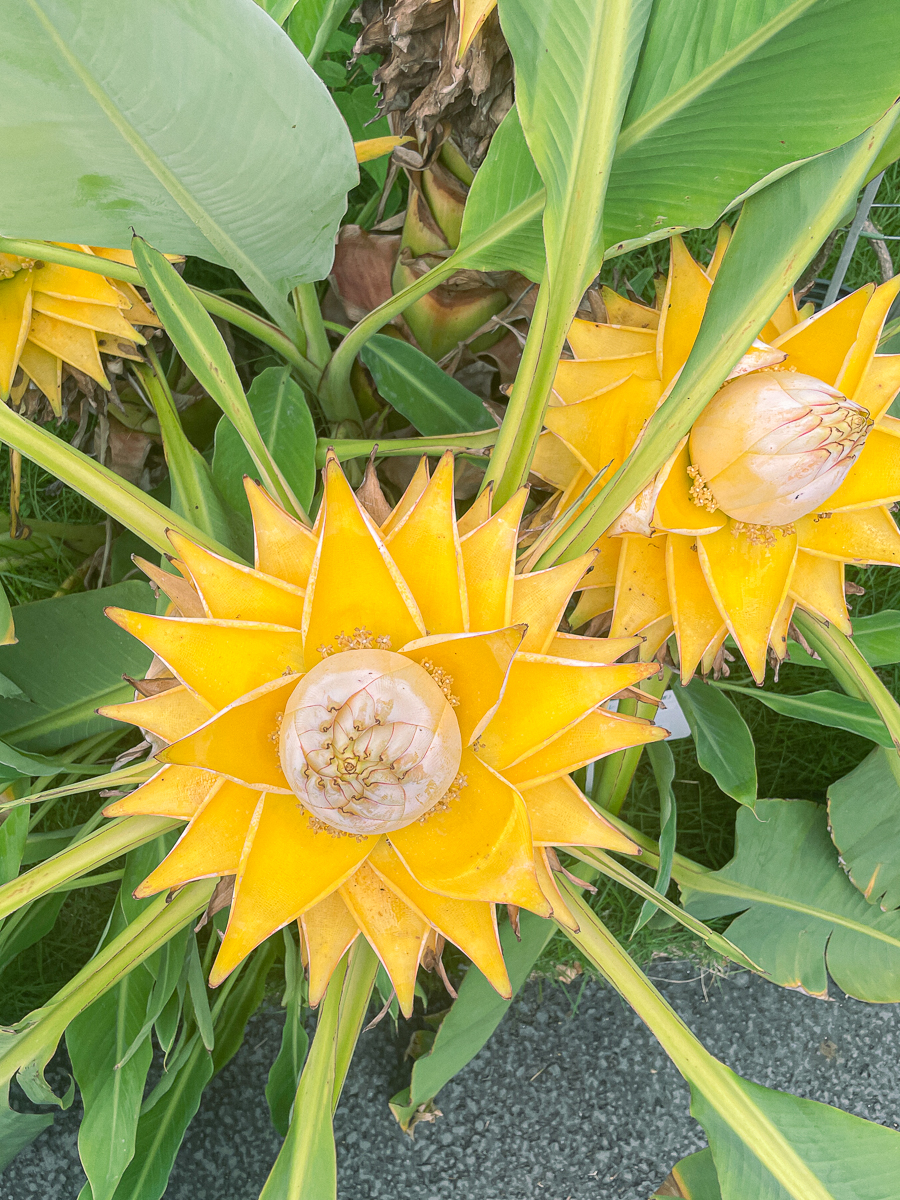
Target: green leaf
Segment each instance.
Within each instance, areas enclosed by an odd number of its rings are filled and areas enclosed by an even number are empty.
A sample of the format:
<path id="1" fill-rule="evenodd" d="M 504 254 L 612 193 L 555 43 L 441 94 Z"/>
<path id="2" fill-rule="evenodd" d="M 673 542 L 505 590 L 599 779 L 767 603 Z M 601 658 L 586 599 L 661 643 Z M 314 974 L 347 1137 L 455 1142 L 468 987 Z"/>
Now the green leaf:
<path id="1" fill-rule="evenodd" d="M 825 1189 L 823 1193 L 834 1200 L 882 1200 L 895 1192 L 900 1172 L 900 1132 L 838 1110 L 831 1106 L 770 1089 L 734 1076 L 738 1088 L 795 1151 Z M 792 1194 L 779 1184 L 759 1158 L 724 1120 L 700 1089 L 693 1086 L 691 1112 L 707 1132 L 723 1200 L 786 1200 Z"/>
<path id="2" fill-rule="evenodd" d="M 81 1200 L 110 1200 L 134 1152 L 136 1132 L 146 1078 L 152 1058 L 152 1047 L 148 1036 L 123 1065 L 123 1058 L 143 1027 L 154 979 L 150 962 L 137 967 L 75 1018 L 66 1030 L 66 1045 L 84 1105 L 84 1115 L 78 1133 L 79 1152 L 88 1182 L 81 1194 Z M 149 902 L 133 900 L 132 891 L 159 862 L 164 849 L 157 841 L 130 852 L 117 901 L 101 945 L 106 945 L 126 928 L 127 923 L 147 907 Z"/>
<path id="3" fill-rule="evenodd" d="M 736 198 L 756 188 L 780 170 L 851 140 L 879 119 L 896 99 L 896 62 L 891 50 L 900 36 L 900 8 L 890 0 L 876 0 L 862 7 L 851 0 L 775 0 L 735 6 L 730 0 L 656 0 L 621 129 L 604 216 L 607 243 L 667 235 L 668 231 L 710 225 Z M 786 92 L 805 98 L 786 120 Z"/>
<path id="4" fill-rule="evenodd" d="M 499 0 L 500 21 L 516 65 L 516 106 L 528 144 L 547 191 L 543 223 L 549 281 L 553 296 L 548 324 L 554 335 L 562 322 L 562 336 L 586 286 L 599 269 L 605 248 L 602 233 L 603 208 L 611 162 L 651 7 L 650 0 L 559 0 L 549 7 L 544 0 Z"/>
<path id="5" fill-rule="evenodd" d="M 0 886 L 17 877 L 26 843 L 30 817 L 30 813 L 27 806 L 10 810 L 0 824 Z"/>
<path id="6" fill-rule="evenodd" d="M 289 367 L 269 367 L 254 378 L 247 396 L 247 402 L 255 424 L 263 440 L 303 509 L 308 510 L 312 502 L 316 481 L 315 455 L 316 433 L 312 417 L 302 390 L 291 377 Z M 217 424 L 212 471 L 216 484 L 232 509 L 249 517 L 250 511 L 243 485 L 244 475 L 255 477 L 258 473 L 250 454 L 232 422 L 225 416 Z"/>
<path id="7" fill-rule="evenodd" d="M 41 940 L 54 927 L 67 894 L 64 890 L 40 898 L 23 908 L 5 923 L 0 940 L 0 972 L 6 968 L 21 952 Z"/>
<path id="8" fill-rule="evenodd" d="M 325 88 L 288 39 L 258 6 L 239 0 L 164 0 L 112 10 L 106 0 L 28 0 L 5 13 L 0 59 L 10 82 L 0 130 L 6 156 L 18 164 L 19 186 L 4 195 L 0 213 L 4 233 L 88 245 L 128 247 L 133 229 L 168 252 L 191 254 L 232 267 L 286 331 L 297 327 L 285 295 L 293 285 L 326 276 L 332 259 L 334 235 L 358 175 L 350 137 Z"/>
<path id="9" fill-rule="evenodd" d="M 871 666 L 875 667 L 900 662 L 900 611 L 887 609 L 868 616 L 853 619 L 853 640 Z M 821 659 L 812 657 L 797 643 L 790 641 L 790 662 L 800 665 L 824 668 L 825 664 Z"/>
<path id="10" fill-rule="evenodd" d="M 712 687 L 750 696 L 772 710 L 783 715 L 829 727 L 845 730 L 887 747 L 893 747 L 893 741 L 882 720 L 868 702 L 830 690 L 825 690 L 799 695 L 791 695 L 769 692 L 759 689 L 719 683 Z"/>
<path id="11" fill-rule="evenodd" d="M 660 813 L 659 862 L 653 888 L 665 897 L 670 883 L 677 828 L 677 811 L 675 797 L 671 786 L 675 775 L 675 764 L 671 748 L 666 743 L 655 743 L 646 747 L 659 795 Z M 631 936 L 635 935 L 659 909 L 649 900 L 645 900 Z"/>
<path id="12" fill-rule="evenodd" d="M 287 31 L 291 39 L 303 55 L 312 63 L 317 62 L 324 51 L 332 34 L 338 27 L 351 6 L 353 0 L 302 0 L 301 4 L 295 4 L 288 20 Z"/>
<path id="13" fill-rule="evenodd" d="M 741 357 L 840 218 L 848 202 L 854 200 L 863 178 L 897 118 L 896 107 L 875 127 L 844 146 L 804 164 L 745 201 L 730 244 L 712 288 L 698 335 L 687 361 L 668 396 L 652 417 L 625 463 L 583 514 L 540 560 L 538 567 L 548 566 L 563 557 L 570 559 L 586 551 L 662 466 Z"/>
<path id="14" fill-rule="evenodd" d="M 682 1200 L 722 1200 L 712 1153 L 710 1149 L 706 1148 L 679 1161 L 673 1168 L 667 1183 L 671 1183 L 678 1187 Z M 665 1193 L 655 1193 L 651 1200 L 664 1200 Z M 679 1194 L 668 1192 L 669 1197 Z"/>
<path id="15" fill-rule="evenodd" d="M 348 125 L 351 135 L 355 141 L 392 135 L 386 115 L 379 115 L 378 99 L 374 87 L 371 82 L 357 87 L 350 91 L 340 91 L 333 93 L 333 99 Z M 375 181 L 380 188 L 384 186 L 388 170 L 389 156 L 385 156 L 361 164 L 361 169 L 367 172 Z"/>
<path id="16" fill-rule="evenodd" d="M 205 980 L 203 974 L 196 937 L 189 939 L 188 954 L 187 981 L 193 1014 L 202 1041 L 206 1049 L 212 1053 L 215 1043 L 212 1015 L 210 1009 Z"/>
<path id="17" fill-rule="evenodd" d="M 171 1170 L 188 1125 L 199 1107 L 203 1091 L 213 1074 L 213 1060 L 196 1034 L 188 1055 L 182 1061 L 173 1078 L 168 1072 L 144 1102 L 137 1128 L 134 1154 L 113 1195 L 113 1200 L 160 1200 L 166 1188 Z"/>
<path id="18" fill-rule="evenodd" d="M 517 109 L 514 104 L 495 132 L 483 164 L 478 170 L 466 200 L 460 236 L 459 250 L 470 268 L 489 271 L 515 269 L 537 284 L 544 274 L 545 258 L 541 214 L 543 206 L 543 182 L 526 143 Z M 542 202 L 533 215 L 475 253 L 466 253 L 467 249 L 498 223 L 530 204 L 534 205 L 535 198 Z"/>
<path id="19" fill-rule="evenodd" d="M 255 423 L 234 364 L 222 337 L 209 314 L 165 257 L 139 237 L 132 240 L 132 249 L 143 280 L 158 315 L 188 368 L 237 429 L 265 485 L 290 511 L 303 516 L 303 510 L 285 482 Z"/>
<path id="20" fill-rule="evenodd" d="M 285 949 L 285 1019 L 279 1052 L 269 1072 L 266 1087 L 266 1097 L 273 1125 L 283 1139 L 287 1134 L 294 1098 L 307 1052 L 309 1040 L 303 1022 L 302 989 L 302 966 L 297 945 L 288 930 L 282 930 Z"/>
<path id="21" fill-rule="evenodd" d="M 297 0 L 255 0 L 260 6 L 279 26 L 283 25 L 285 21 L 290 15 L 293 9 L 297 5 Z"/>
<path id="22" fill-rule="evenodd" d="M 0 1095 L 0 1172 L 46 1128 L 53 1124 L 53 1114 L 20 1113 L 10 1108 L 6 1095 Z"/>
<path id="23" fill-rule="evenodd" d="M 744 807 L 737 814 L 735 858 L 718 872 L 702 872 L 677 863 L 673 873 L 680 886 L 685 909 L 702 919 L 742 912 L 728 927 L 727 936 L 778 983 L 819 996 L 828 995 L 828 972 L 844 993 L 869 1002 L 894 1002 L 900 999 L 900 914 L 879 912 L 866 902 L 841 869 L 835 849 L 828 836 L 825 808 L 806 801 L 758 800 L 754 813 Z"/>
<path id="24" fill-rule="evenodd" d="M 234 512 L 230 510 L 214 480 L 210 465 L 186 436 L 173 397 L 155 354 L 151 348 L 150 353 L 152 368 L 138 365 L 135 369 L 159 421 L 171 489 L 171 504 L 174 511 L 224 545 L 249 554 L 251 543 L 249 528 L 244 528 Z"/>
<path id="25" fill-rule="evenodd" d="M 428 436 L 492 429 L 496 427 L 481 399 L 440 369 L 431 359 L 405 341 L 383 335 L 374 335 L 361 352 L 362 359 L 372 373 L 380 394 L 422 434 Z"/>
<path id="26" fill-rule="evenodd" d="M 404 1131 L 410 1127 L 417 1112 L 427 1111 L 440 1089 L 472 1060 L 487 1042 L 510 1007 L 511 1001 L 502 998 L 474 965 L 469 969 L 459 991 L 458 997 L 440 1026 L 431 1051 L 414 1062 L 410 1086 L 393 1097 L 390 1102 L 391 1109 Z M 517 941 L 510 925 L 501 927 L 501 943 L 514 997 L 526 980 L 539 956 L 557 929 L 556 924 L 523 911 L 520 915 L 521 941 Z"/>
<path id="27" fill-rule="evenodd" d="M 720 789 L 741 804 L 754 806 L 757 794 L 757 779 L 754 744 L 748 726 L 734 705 L 720 692 L 694 678 L 686 688 L 678 687 L 677 700 L 691 728 L 699 763 L 702 769 L 712 775 Z"/>
<path id="28" fill-rule="evenodd" d="M 260 1194 L 259 1200 L 334 1200 L 336 1193 L 336 1159 L 332 1120 L 332 1097 L 334 1092 L 336 1044 L 341 991 L 346 972 L 346 956 L 332 977 L 320 1009 L 315 1036 L 297 1088 L 289 1130 L 273 1167 Z"/>
<path id="29" fill-rule="evenodd" d="M 223 1001 L 217 1001 L 214 1009 L 216 1046 L 212 1056 L 215 1072 L 220 1072 L 237 1052 L 243 1042 L 247 1023 L 251 1016 L 257 1011 L 265 996 L 267 977 L 274 960 L 275 950 L 274 940 L 270 938 L 247 959 L 233 986 Z"/>
<path id="30" fill-rule="evenodd" d="M 13 644 L 16 640 L 14 621 L 12 611 L 5 589 L 0 584 L 0 645 Z M 0 681 L 0 695 L 4 694 L 2 681 Z"/>
<path id="31" fill-rule="evenodd" d="M 900 761 L 893 749 L 878 748 L 872 751 L 852 772 L 831 784 L 827 791 L 829 827 L 843 865 L 853 883 L 870 904 L 876 904 L 886 911 L 900 908 Z"/>
<path id="32" fill-rule="evenodd" d="M 0 735 L 30 751 L 51 751 L 82 738 L 117 728 L 116 722 L 96 715 L 97 706 L 131 700 L 134 690 L 121 678 L 126 674 L 136 678 L 147 672 L 152 656 L 145 648 L 106 617 L 103 610 L 110 605 L 145 612 L 155 612 L 155 601 L 151 588 L 145 583 L 129 581 L 111 587 L 28 604 L 15 609 L 20 641 L 17 645 L 0 647 L 0 670 L 31 698 L 31 703 L 19 698 L 0 699 Z"/>

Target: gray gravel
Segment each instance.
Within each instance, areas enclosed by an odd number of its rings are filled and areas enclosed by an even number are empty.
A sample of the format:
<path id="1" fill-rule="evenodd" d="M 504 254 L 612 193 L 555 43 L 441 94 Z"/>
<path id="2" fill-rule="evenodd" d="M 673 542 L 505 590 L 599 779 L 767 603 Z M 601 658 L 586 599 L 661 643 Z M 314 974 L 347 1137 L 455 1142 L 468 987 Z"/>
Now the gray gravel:
<path id="1" fill-rule="evenodd" d="M 687 1088 L 647 1030 L 610 989 L 578 979 L 569 986 L 529 983 L 484 1051 L 439 1096 L 440 1119 L 418 1126 L 414 1140 L 401 1133 L 387 1107 L 387 1098 L 407 1081 L 401 1051 L 387 1022 L 362 1037 L 336 1120 L 340 1200 L 526 1200 L 646 1200 L 677 1159 L 705 1145 L 702 1131 L 689 1117 Z M 839 995 L 829 1003 L 775 987 L 753 976 L 697 979 L 696 969 L 685 963 L 655 963 L 649 970 L 666 996 L 711 1051 L 748 1079 L 828 1103 L 892 1127 L 900 1127 L 900 1005 L 868 1006 Z M 280 1014 L 266 1011 L 252 1020 L 246 1045 L 210 1087 L 184 1142 L 165 1200 L 255 1200 L 280 1143 L 269 1122 L 264 1093 L 266 1073 L 280 1041 Z M 0 1200 L 74 1200 L 83 1181 L 75 1146 L 77 1110 L 65 1113 L 0 1176 Z"/>

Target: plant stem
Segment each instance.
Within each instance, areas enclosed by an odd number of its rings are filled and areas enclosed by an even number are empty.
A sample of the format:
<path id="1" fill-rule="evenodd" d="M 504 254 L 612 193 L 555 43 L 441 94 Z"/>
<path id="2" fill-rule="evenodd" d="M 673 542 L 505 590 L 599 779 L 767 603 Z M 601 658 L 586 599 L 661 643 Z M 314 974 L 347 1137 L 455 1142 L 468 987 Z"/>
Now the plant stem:
<path id="1" fill-rule="evenodd" d="M 871 704 L 881 718 L 893 741 L 896 750 L 900 754 L 900 707 L 853 641 L 831 624 L 821 620 L 798 608 L 793 617 L 794 623 L 834 676 L 848 694 Z"/>
<path id="2" fill-rule="evenodd" d="M 386 438 L 378 440 L 321 438 L 317 441 L 316 464 L 320 469 L 324 464 L 328 450 L 333 449 L 339 461 L 368 456 L 375 450 L 377 458 L 428 454 L 438 457 L 449 449 L 463 454 L 470 451 L 479 454 L 495 444 L 499 430 L 477 433 L 401 439 Z"/>
<path id="3" fill-rule="evenodd" d="M 285 333 L 277 325 L 222 297 L 199 288 L 189 285 L 206 310 L 212 315 L 222 318 L 275 350 L 298 371 L 305 383 L 314 391 L 320 374 Z M 136 268 L 97 256 L 39 241 L 0 237 L 0 251 L 23 257 L 52 262 L 99 274 L 138 286 L 143 286 L 143 282 Z"/>
<path id="4" fill-rule="evenodd" d="M 18 1070 L 42 1056 L 44 1064 L 48 1061 L 67 1025 L 80 1013 L 158 949 L 182 927 L 206 908 L 215 886 L 216 880 L 203 880 L 185 885 L 168 904 L 166 895 L 160 896 L 87 964 L 49 1003 L 25 1020 L 32 1020 L 0 1057 L 0 1087 L 9 1081 Z"/>
<path id="5" fill-rule="evenodd" d="M 493 507 L 496 512 L 510 497 L 526 478 L 543 423 L 546 405 L 531 397 L 538 397 L 546 371 L 544 349 L 547 344 L 547 321 L 550 290 L 546 273 L 538 294 L 524 349 L 501 428 L 499 438 L 481 488 L 495 484 Z M 555 374 L 558 351 L 552 361 Z M 552 376 L 545 392 L 548 399 Z"/>
<path id="6" fill-rule="evenodd" d="M 0 403 L 0 439 L 77 491 L 162 554 L 172 551 L 165 531 L 172 528 L 220 555 L 233 559 L 234 553 L 176 514 L 170 509 L 88 456 L 4 405 Z"/>
<path id="7" fill-rule="evenodd" d="M 615 815 L 619 813 L 626 798 L 643 751 L 644 746 L 636 746 L 610 754 L 603 760 L 597 773 L 592 797 L 594 802 Z M 618 712 L 623 715 L 652 719 L 657 711 L 656 705 L 631 699 L 624 699 L 619 702 Z M 672 672 L 665 667 L 659 675 L 644 682 L 640 689 L 657 698 L 661 697 L 668 685 Z"/>
<path id="8" fill-rule="evenodd" d="M 379 962 L 375 953 L 364 937 L 359 937 L 349 952 L 347 970 L 341 994 L 335 1056 L 335 1073 L 332 1106 L 332 1111 L 336 1110 L 349 1067 L 362 1027 L 374 986 Z"/>
<path id="9" fill-rule="evenodd" d="M 351 371 L 357 354 L 368 339 L 412 304 L 450 277 L 462 265 L 458 251 L 368 314 L 353 327 L 334 352 L 323 374 L 319 394 L 323 405 L 327 404 L 332 411 L 341 411 L 347 407 L 353 394 L 350 382 Z"/>
<path id="10" fill-rule="evenodd" d="M 566 893 L 566 899 L 581 924 L 579 934 L 564 931 L 633 1009 L 654 1035 L 693 1090 L 701 1094 L 740 1140 L 795 1200 L 833 1200 L 829 1192 L 742 1086 L 742 1081 L 728 1068 L 711 1055 L 622 948 L 569 882 L 563 879 L 560 885 Z"/>
<path id="11" fill-rule="evenodd" d="M 5 917 L 27 903 L 54 890 L 58 886 L 114 859 L 172 829 L 181 827 L 183 822 L 171 818 L 137 816 L 118 820 L 0 887 L 0 918 Z"/>
<path id="12" fill-rule="evenodd" d="M 331 350 L 323 322 L 315 284 L 307 283 L 296 286 L 293 290 L 295 305 L 306 339 L 308 359 L 320 372 L 324 370 L 331 357 Z"/>
<path id="13" fill-rule="evenodd" d="M 371 312 L 353 327 L 335 351 L 323 377 L 320 397 L 327 396 L 332 404 L 340 402 L 341 395 L 350 389 L 350 373 L 357 353 L 370 337 L 396 316 L 447 279 L 486 249 L 515 232 L 541 213 L 545 200 L 545 192 L 540 190 L 485 231 L 482 235 L 459 247 L 450 257 Z"/>

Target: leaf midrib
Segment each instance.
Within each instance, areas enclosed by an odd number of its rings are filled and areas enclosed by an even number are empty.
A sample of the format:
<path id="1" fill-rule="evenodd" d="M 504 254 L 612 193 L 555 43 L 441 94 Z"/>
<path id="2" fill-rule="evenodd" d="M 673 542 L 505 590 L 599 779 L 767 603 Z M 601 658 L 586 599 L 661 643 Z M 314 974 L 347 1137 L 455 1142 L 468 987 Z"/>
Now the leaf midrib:
<path id="1" fill-rule="evenodd" d="M 678 864 L 673 874 L 680 886 L 688 887 L 699 893 L 729 896 L 795 912 L 874 938 L 900 949 L 900 938 L 894 937 L 874 927 L 833 912 L 816 908 L 810 905 L 745 885 L 738 882 L 720 879 L 710 875 L 697 875 Z M 700 883 L 694 883 L 690 876 L 699 879 Z"/>
<path id="2" fill-rule="evenodd" d="M 688 106 L 804 13 L 819 0 L 794 0 L 793 4 L 768 23 L 759 27 L 753 35 L 711 64 L 686 84 L 672 93 L 635 120 L 622 126 L 616 150 L 617 158 L 653 134 L 676 114 Z"/>

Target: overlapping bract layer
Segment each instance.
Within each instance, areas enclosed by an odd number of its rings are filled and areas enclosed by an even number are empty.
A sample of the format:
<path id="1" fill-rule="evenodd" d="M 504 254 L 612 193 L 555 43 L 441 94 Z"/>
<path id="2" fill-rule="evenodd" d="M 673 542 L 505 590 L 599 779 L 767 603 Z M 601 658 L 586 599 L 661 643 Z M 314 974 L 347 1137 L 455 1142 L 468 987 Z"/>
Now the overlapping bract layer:
<path id="1" fill-rule="evenodd" d="M 675 631 L 684 681 L 701 665 L 706 671 L 730 631 L 758 682 L 764 677 L 768 648 L 782 659 L 794 605 L 831 621 L 848 634 L 851 628 L 844 593 L 844 564 L 900 564 L 900 535 L 889 508 L 900 496 L 900 422 L 887 411 L 900 386 L 900 355 L 875 356 L 881 329 L 900 284 L 900 276 L 881 286 L 867 285 L 816 315 L 801 319 L 791 294 L 782 302 L 756 342 L 695 427 L 719 414 L 726 425 L 704 443 L 727 504 L 717 507 L 716 481 L 705 478 L 692 457 L 704 439 L 692 437 L 598 543 L 599 553 L 573 618 L 575 627 L 612 608 L 612 635 L 644 633 L 654 648 Z M 727 230 L 708 269 L 700 268 L 677 237 L 673 242 L 668 283 L 659 313 L 604 289 L 608 322 L 575 321 L 568 337 L 575 359 L 561 360 L 534 470 L 560 490 L 559 510 L 578 497 L 597 472 L 607 479 L 619 467 L 690 353 L 727 240 Z M 764 406 L 779 403 L 760 394 L 766 389 L 788 400 L 781 383 L 802 403 L 776 420 Z M 728 426 L 741 455 L 727 455 Z"/>
<path id="2" fill-rule="evenodd" d="M 61 414 L 62 364 L 74 368 L 106 388 L 110 387 L 100 357 L 101 351 L 119 357 L 139 358 L 136 345 L 145 342 L 136 326 L 160 326 L 158 318 L 131 285 L 89 271 L 0 253 L 0 397 L 6 401 L 14 384 L 18 367 L 22 369 L 21 391 L 30 379 L 48 398 L 57 416 Z M 131 252 L 83 246 L 64 247 L 134 266 Z"/>
<path id="3" fill-rule="evenodd" d="M 151 569 L 182 615 L 162 617 L 112 610 L 110 616 L 150 647 L 170 670 L 172 687 L 104 712 L 139 725 L 167 744 L 157 757 L 166 765 L 151 781 L 107 810 L 109 815 L 154 813 L 189 820 L 180 842 L 138 890 L 145 896 L 202 877 L 236 875 L 234 902 L 211 980 L 218 984 L 264 937 L 298 917 L 309 962 L 311 998 L 317 1002 L 337 961 L 361 931 L 389 971 L 404 1011 L 411 1009 L 418 963 L 440 936 L 460 946 L 504 995 L 510 991 L 497 935 L 495 904 L 512 904 L 574 924 L 553 879 L 553 846 L 594 845 L 635 853 L 637 849 L 589 805 L 568 773 L 614 750 L 658 739 L 664 730 L 604 710 L 603 701 L 658 669 L 645 663 L 613 664 L 640 639 L 600 640 L 557 633 L 562 612 L 586 564 L 581 562 L 526 576 L 515 576 L 515 552 L 524 491 L 493 516 L 480 500 L 458 525 L 454 516 L 452 456 L 447 455 L 429 480 L 424 460 L 405 495 L 379 530 L 358 503 L 334 458 L 326 465 L 323 507 L 313 532 L 287 516 L 257 485 L 246 484 L 255 525 L 256 569 L 226 561 L 173 533 L 181 578 Z M 289 726 L 295 748 L 281 761 Z M 307 795 L 321 786 L 315 808 Z"/>

